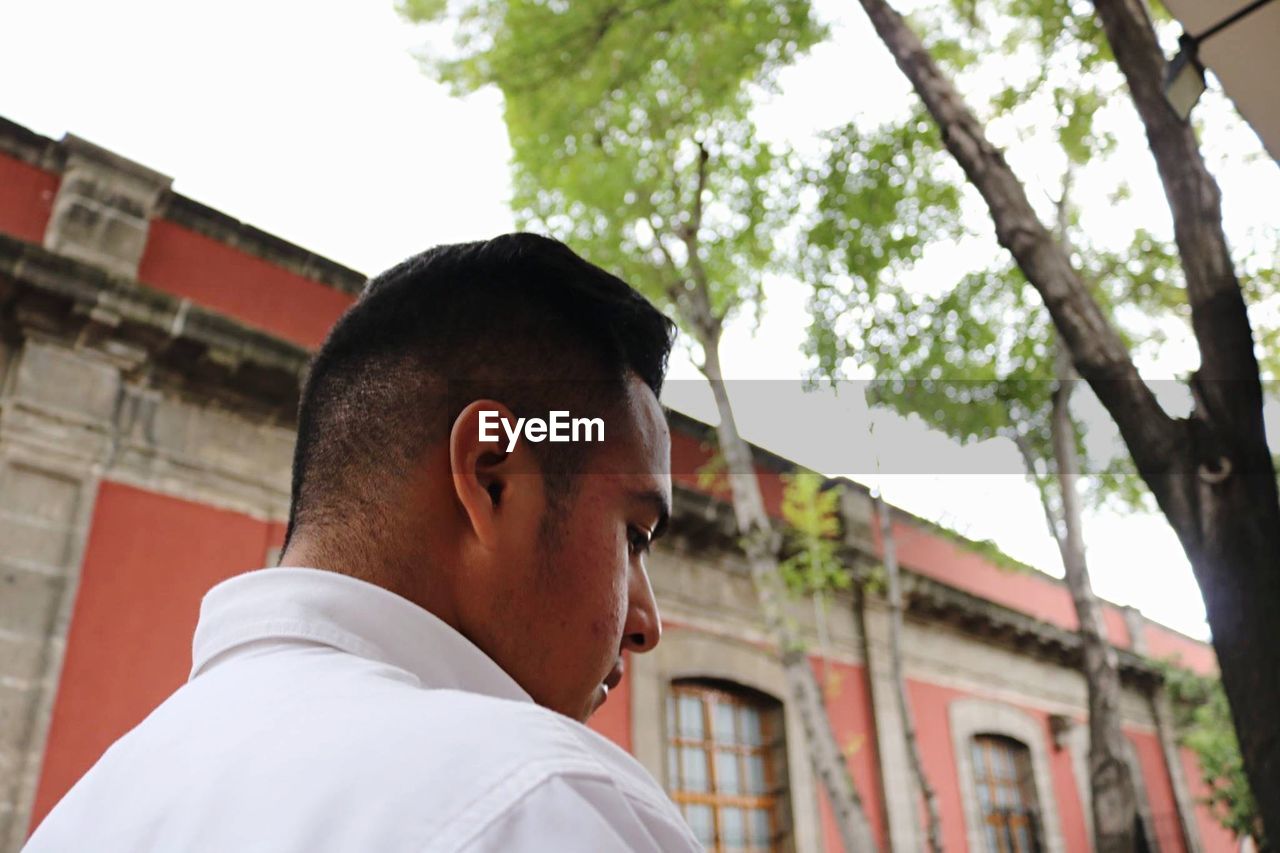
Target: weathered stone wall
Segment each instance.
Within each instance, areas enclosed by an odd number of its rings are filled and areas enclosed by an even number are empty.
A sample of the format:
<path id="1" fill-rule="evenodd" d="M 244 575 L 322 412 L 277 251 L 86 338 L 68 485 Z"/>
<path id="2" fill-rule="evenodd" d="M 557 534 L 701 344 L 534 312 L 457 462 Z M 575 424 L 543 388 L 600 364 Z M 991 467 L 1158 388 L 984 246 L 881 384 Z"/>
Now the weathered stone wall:
<path id="1" fill-rule="evenodd" d="M 99 480 L 108 478 L 265 518 L 286 518 L 293 429 L 252 411 L 232 411 L 193 396 L 190 389 L 157 387 L 145 351 L 107 339 L 95 347 L 80 346 L 75 339 L 55 339 L 15 322 L 11 313 L 5 325 L 21 334 L 4 346 L 4 382 L 0 392 L 0 651 L 0 839 L 8 839 L 3 848 L 16 850 L 24 837 L 58 679 L 82 555 Z"/>

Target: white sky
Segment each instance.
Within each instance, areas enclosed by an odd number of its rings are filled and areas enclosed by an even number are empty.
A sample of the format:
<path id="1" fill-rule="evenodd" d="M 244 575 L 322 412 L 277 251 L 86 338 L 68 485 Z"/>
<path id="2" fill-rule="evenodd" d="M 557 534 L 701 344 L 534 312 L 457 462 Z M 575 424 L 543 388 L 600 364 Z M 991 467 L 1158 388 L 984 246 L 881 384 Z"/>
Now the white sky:
<path id="1" fill-rule="evenodd" d="M 511 229 L 507 145 L 499 95 L 491 90 L 458 101 L 422 74 L 411 53 L 425 35 L 397 18 L 389 0 L 225 0 L 215 4 L 152 0 L 6 0 L 0 14 L 0 115 L 55 138 L 72 132 L 175 178 L 174 189 L 272 233 L 370 274 L 433 244 L 488 237 Z M 765 136 L 801 143 L 811 132 L 855 117 L 889 118 L 908 101 L 908 86 L 857 12 L 856 3 L 820 3 L 829 21 L 845 14 L 832 39 L 782 78 L 783 94 L 758 111 Z M 1162 518 L 1092 513 L 1085 519 L 1094 583 L 1100 594 L 1196 636 L 1207 636 L 1198 589 L 1174 536 Z M 1010 554 L 1054 574 L 1062 573 L 1033 489 L 1014 473 L 885 477 L 889 500 L 977 539 L 991 538 Z M 764 406 L 750 390 L 738 393 L 739 423 L 748 438 L 830 474 L 849 470 L 858 448 L 866 446 L 865 426 L 837 428 L 827 409 L 812 409 L 799 396 L 781 419 L 775 396 Z M 1241 164 L 1239 153 L 1260 148 L 1221 105 L 1201 104 L 1213 123 L 1206 140 L 1224 186 L 1229 227 L 1237 246 L 1248 242 L 1258 227 L 1280 225 L 1270 201 L 1280 197 L 1280 170 L 1266 157 Z M 804 289 L 793 282 L 774 281 L 761 329 L 730 328 L 723 355 L 731 378 L 795 380 L 803 374 Z M 1019 463 L 1010 446 L 959 448 L 898 419 L 883 417 L 876 433 L 900 446 L 946 457 L 949 471 L 1015 471 Z M 1135 184 L 1133 205 L 1088 204 L 1096 229 L 1149 220 L 1157 233 L 1169 231 L 1150 160 L 1139 151 L 1116 168 Z M 712 410 L 693 383 L 676 381 L 669 402 L 705 418 Z M 1032 173 L 1059 168 L 1033 150 L 1013 164 Z M 1152 366 L 1152 375 L 1169 376 L 1195 365 L 1175 355 L 1175 361 Z M 970 259 L 989 255 L 990 241 L 982 237 L 957 250 Z M 672 379 L 693 379 L 697 372 L 683 355 L 674 361 Z M 1113 175 L 1099 177 L 1082 194 L 1115 188 Z M 920 273 L 947 276 L 955 256 Z M 976 208 L 977 229 L 988 227 Z"/>

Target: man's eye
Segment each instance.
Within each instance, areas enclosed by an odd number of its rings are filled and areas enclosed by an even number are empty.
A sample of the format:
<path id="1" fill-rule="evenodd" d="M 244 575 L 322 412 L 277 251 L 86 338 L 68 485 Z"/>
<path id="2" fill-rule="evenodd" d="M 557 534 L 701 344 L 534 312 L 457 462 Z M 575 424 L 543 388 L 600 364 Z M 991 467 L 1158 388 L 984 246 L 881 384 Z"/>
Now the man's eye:
<path id="1" fill-rule="evenodd" d="M 643 530 L 634 526 L 628 526 L 628 541 L 631 551 L 636 554 L 643 554 L 649 551 L 651 541 L 651 537 Z"/>

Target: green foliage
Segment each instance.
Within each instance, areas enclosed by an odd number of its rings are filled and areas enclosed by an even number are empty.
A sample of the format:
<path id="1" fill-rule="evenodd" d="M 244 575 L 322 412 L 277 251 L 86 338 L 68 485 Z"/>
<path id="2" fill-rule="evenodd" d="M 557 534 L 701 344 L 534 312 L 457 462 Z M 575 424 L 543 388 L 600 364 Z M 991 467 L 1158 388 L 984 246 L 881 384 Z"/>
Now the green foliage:
<path id="1" fill-rule="evenodd" d="M 743 305 L 758 306 L 763 275 L 777 264 L 774 236 L 791 218 L 796 193 L 787 185 L 794 158 L 760 140 L 749 118 L 751 90 L 772 87 L 774 74 L 826 35 L 805 0 L 656 0 L 560 2 L 469 0 L 446 9 L 441 3 L 403 0 L 400 11 L 414 21 L 436 22 L 446 14 L 460 25 L 455 55 L 427 57 L 430 71 L 463 93 L 494 84 L 502 91 L 513 154 L 514 207 L 520 224 L 556 235 L 599 264 L 619 274 L 655 300 L 677 305 L 696 286 L 707 287 L 712 314 L 721 321 Z"/>
<path id="2" fill-rule="evenodd" d="M 729 493 L 731 489 L 728 478 L 727 460 L 721 451 L 716 447 L 704 463 L 697 468 L 695 472 L 698 488 L 713 495 L 721 495 Z"/>
<path id="3" fill-rule="evenodd" d="M 949 169 L 936 127 L 920 109 L 902 123 L 887 125 L 863 133 L 854 122 L 824 134 L 823 162 L 804 171 L 805 183 L 816 189 L 816 213 L 806 236 L 805 275 L 817 285 L 816 301 L 838 298 L 830 290 L 833 278 L 853 277 L 872 297 L 880 280 L 907 270 L 932 242 L 960 237 L 960 189 Z"/>
<path id="4" fill-rule="evenodd" d="M 802 471 L 782 476 L 784 487 L 782 513 L 787 526 L 784 532 L 784 558 L 779 561 L 780 572 L 790 591 L 795 595 L 822 594 L 832 590 L 848 588 L 852 580 L 838 557 L 841 527 L 839 512 L 839 488 L 826 488 L 826 480 L 816 473 Z"/>
<path id="5" fill-rule="evenodd" d="M 1199 676 L 1170 662 L 1161 664 L 1173 708 L 1179 742 L 1195 754 L 1209 792 L 1205 800 L 1216 819 L 1226 828 L 1239 837 L 1253 836 L 1260 849 L 1266 849 L 1259 835 L 1262 826 L 1257 807 L 1246 777 L 1226 695 L 1218 679 Z"/>

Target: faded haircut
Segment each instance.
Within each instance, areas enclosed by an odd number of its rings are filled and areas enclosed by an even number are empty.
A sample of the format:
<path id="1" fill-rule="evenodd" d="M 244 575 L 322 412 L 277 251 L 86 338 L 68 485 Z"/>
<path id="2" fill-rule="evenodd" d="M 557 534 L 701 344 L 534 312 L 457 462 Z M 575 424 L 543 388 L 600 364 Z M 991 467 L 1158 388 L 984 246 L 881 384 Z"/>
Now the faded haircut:
<path id="1" fill-rule="evenodd" d="M 635 374 L 656 394 L 660 393 L 675 332 L 673 323 L 624 281 L 581 258 L 561 242 L 530 233 L 514 233 L 479 242 L 438 246 L 406 260 L 368 282 L 357 302 L 339 319 L 311 363 L 301 393 L 292 477 L 292 501 L 286 544 L 300 527 L 378 518 L 393 487 L 435 442 L 444 440 L 461 409 L 476 399 L 493 399 L 508 406 L 517 417 L 544 416 L 551 410 L 602 414 L 623 402 L 629 375 Z M 552 509 L 570 494 L 575 474 L 581 471 L 591 451 L 580 443 L 530 444 L 544 473 Z"/>

